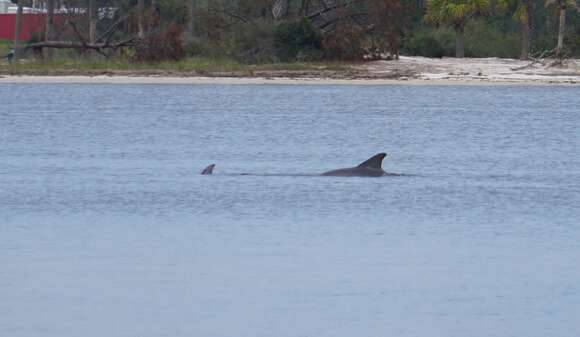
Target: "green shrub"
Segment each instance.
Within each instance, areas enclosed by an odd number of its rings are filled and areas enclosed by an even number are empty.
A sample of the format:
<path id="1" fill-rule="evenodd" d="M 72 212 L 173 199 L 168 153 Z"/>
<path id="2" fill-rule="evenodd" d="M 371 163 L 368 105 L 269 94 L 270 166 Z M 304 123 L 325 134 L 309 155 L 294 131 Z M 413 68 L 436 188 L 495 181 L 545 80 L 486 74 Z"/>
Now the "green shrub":
<path id="1" fill-rule="evenodd" d="M 565 55 L 572 58 L 576 58 L 580 57 L 580 23 L 578 26 L 574 26 L 573 27 L 571 23 L 566 32 L 564 39 L 564 49 Z M 545 33 L 539 36 L 533 41 L 532 48 L 532 53 L 537 56 L 543 52 L 552 50 L 556 47 L 557 43 L 557 31 L 553 32 Z"/>
<path id="2" fill-rule="evenodd" d="M 404 54 L 412 56 L 422 56 L 427 57 L 442 58 L 444 55 L 444 50 L 440 42 L 431 34 L 424 32 L 420 31 L 410 36 L 408 40 L 404 41 L 403 52 Z"/>
<path id="3" fill-rule="evenodd" d="M 13 46 L 13 41 L 5 40 L 0 40 L 0 58 L 4 57 L 12 48 Z"/>
<path id="4" fill-rule="evenodd" d="M 314 60 L 319 59 L 322 53 L 322 36 L 312 25 L 308 20 L 304 19 L 296 22 L 287 22 L 279 24 L 275 30 L 273 38 L 274 48 L 276 56 L 280 61 L 287 62 L 299 60 Z"/>
<path id="5" fill-rule="evenodd" d="M 324 57 L 328 59 L 343 60 L 362 60 L 367 51 L 365 47 L 368 43 L 365 29 L 353 22 L 340 22 L 336 24 L 336 28 L 330 33 L 325 34 L 323 41 Z"/>
<path id="6" fill-rule="evenodd" d="M 520 37 L 519 32 L 504 32 L 496 25 L 491 24 L 484 19 L 474 19 L 466 26 L 465 33 L 465 57 L 490 57 L 513 58 L 519 57 L 520 49 Z M 427 27 L 422 29 L 417 30 L 404 40 L 402 50 L 404 54 L 415 56 L 436 57 L 453 57 L 455 54 L 455 42 L 456 36 L 454 30 L 449 28 L 442 28 L 436 29 Z"/>
<path id="7" fill-rule="evenodd" d="M 218 58 L 223 57 L 229 53 L 224 52 L 224 47 L 218 44 L 208 41 L 204 39 L 196 39 L 186 44 L 185 49 L 186 55 L 190 57 L 201 57 Z"/>
<path id="8" fill-rule="evenodd" d="M 230 58 L 242 63 L 248 64 L 267 63 L 275 62 L 277 59 L 274 52 L 273 39 L 276 24 L 273 20 L 265 19 L 259 19 L 245 22 L 227 17 L 218 12 L 209 10 L 199 15 L 198 36 L 194 41 L 190 41 L 186 47 L 186 51 L 189 56 L 196 56 L 220 58 Z"/>
<path id="9" fill-rule="evenodd" d="M 465 55 L 468 57 L 489 57 L 512 58 L 518 58 L 520 53 L 520 36 L 518 32 L 502 32 L 497 25 L 491 24 L 484 19 L 477 19 L 469 23 L 466 28 L 465 35 Z"/>
<path id="10" fill-rule="evenodd" d="M 183 27 L 175 24 L 170 26 L 167 30 L 148 35 L 135 47 L 135 52 L 133 58 L 134 61 L 138 62 L 153 63 L 171 60 L 172 61 L 177 61 L 185 57 L 185 52 L 183 48 L 183 44 L 181 38 L 183 34 Z"/>
<path id="11" fill-rule="evenodd" d="M 430 29 L 427 28 L 418 30 L 403 41 L 402 49 L 402 53 L 407 55 L 416 56 L 433 57 L 440 58 L 445 56 L 449 57 L 455 55 L 455 50 L 454 33 L 450 30 L 446 28 L 436 29 Z"/>
<path id="12" fill-rule="evenodd" d="M 570 57 L 579 58 L 580 56 L 580 16 L 577 11 L 576 11 L 567 22 L 568 24 L 568 29 L 565 36 L 564 42 L 565 46 L 569 49 L 570 53 Z"/>
<path id="13" fill-rule="evenodd" d="M 231 44 L 231 51 L 226 53 L 240 62 L 253 64 L 274 62 L 276 61 L 273 44 L 273 38 L 275 27 L 274 22 L 266 20 L 257 20 L 252 23 L 247 23 L 243 28 L 237 31 Z"/>
<path id="14" fill-rule="evenodd" d="M 577 27 L 575 31 L 571 31 L 566 37 L 565 35 L 564 44 L 564 45 L 566 49 L 569 53 L 570 57 L 578 58 L 580 55 L 580 27 Z"/>

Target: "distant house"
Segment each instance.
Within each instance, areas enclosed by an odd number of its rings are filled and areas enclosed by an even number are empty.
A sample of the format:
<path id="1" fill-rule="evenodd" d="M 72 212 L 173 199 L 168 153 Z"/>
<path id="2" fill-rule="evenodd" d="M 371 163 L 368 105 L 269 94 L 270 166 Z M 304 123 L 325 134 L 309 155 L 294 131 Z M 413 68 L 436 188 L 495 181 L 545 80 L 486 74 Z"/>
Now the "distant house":
<path id="1" fill-rule="evenodd" d="M 20 41 L 21 40 L 25 41 L 30 39 L 34 33 L 40 33 L 43 31 L 46 18 L 45 10 L 38 8 L 24 7 L 21 23 Z M 13 40 L 15 36 L 15 27 L 17 6 L 8 0 L 0 0 L 0 39 Z"/>
<path id="2" fill-rule="evenodd" d="M 8 12 L 8 8 L 12 5 L 11 2 L 10 2 L 6 0 L 0 0 L 0 14 L 4 14 Z"/>
<path id="3" fill-rule="evenodd" d="M 33 7 L 23 7 L 23 12 L 21 24 L 20 40 L 25 41 L 29 40 L 35 33 L 41 35 L 44 30 L 46 18 L 46 13 L 45 2 L 36 0 L 32 0 Z M 17 6 L 8 0 L 0 0 L 0 39 L 10 40 L 14 40 Z M 55 9 L 55 24 L 63 24 L 67 15 L 84 15 L 86 9 L 81 7 L 73 8 L 68 8 L 63 7 Z M 107 18 L 108 19 L 113 19 L 118 9 L 114 7 L 102 7 L 97 9 L 97 14 L 99 19 Z"/>

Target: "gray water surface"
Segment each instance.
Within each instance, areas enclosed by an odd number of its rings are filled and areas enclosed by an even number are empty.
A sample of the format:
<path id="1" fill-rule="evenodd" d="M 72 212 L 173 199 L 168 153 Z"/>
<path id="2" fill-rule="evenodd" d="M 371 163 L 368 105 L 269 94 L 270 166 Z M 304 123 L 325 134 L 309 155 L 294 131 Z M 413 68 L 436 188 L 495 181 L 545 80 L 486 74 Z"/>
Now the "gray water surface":
<path id="1" fill-rule="evenodd" d="M 580 89 L 575 87 L 331 86 L 173 85 L 1 84 L 0 95 L 0 337 L 228 336 L 321 336 L 572 337 L 580 334 Z M 383 169 L 404 175 L 375 178 L 317 177 L 326 170 L 356 165 L 379 152 L 388 152 Z M 217 163 L 212 177 L 198 174 L 209 163 Z"/>

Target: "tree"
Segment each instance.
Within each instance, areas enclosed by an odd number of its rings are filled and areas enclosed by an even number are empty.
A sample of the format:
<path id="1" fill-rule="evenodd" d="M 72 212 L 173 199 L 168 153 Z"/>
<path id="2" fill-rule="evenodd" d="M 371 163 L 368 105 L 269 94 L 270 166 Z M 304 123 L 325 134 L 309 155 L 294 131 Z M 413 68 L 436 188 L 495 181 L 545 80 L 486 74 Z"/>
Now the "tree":
<path id="1" fill-rule="evenodd" d="M 188 0 L 187 3 L 188 4 L 189 18 L 188 25 L 186 33 L 186 39 L 185 37 L 186 42 L 190 42 L 194 40 L 196 33 L 196 21 L 198 13 L 198 1 L 196 0 Z"/>
<path id="2" fill-rule="evenodd" d="M 299 10 L 299 14 L 303 16 L 305 16 L 309 13 L 310 1 L 311 0 L 301 0 L 300 3 Z"/>
<path id="3" fill-rule="evenodd" d="M 96 0 L 88 0 L 88 10 L 89 32 L 89 42 L 91 43 L 95 43 L 96 37 L 97 15 Z"/>
<path id="4" fill-rule="evenodd" d="M 14 60 L 17 60 L 19 55 L 20 43 L 21 21 L 23 9 L 22 0 L 17 0 L 17 10 L 15 26 L 14 47 L 14 54 L 13 56 Z"/>
<path id="5" fill-rule="evenodd" d="M 144 20 L 145 13 L 143 12 L 145 11 L 144 6 L 144 0 L 137 0 L 137 15 L 138 33 L 138 37 L 139 39 L 143 39 L 145 37 Z"/>
<path id="6" fill-rule="evenodd" d="M 487 12 L 489 8 L 489 0 L 428 0 L 427 5 L 427 12 L 426 16 L 427 20 L 437 24 L 443 24 L 452 26 L 454 28 L 456 35 L 456 57 L 460 58 L 464 57 L 464 33 L 465 27 L 468 21 L 478 14 Z"/>
<path id="7" fill-rule="evenodd" d="M 519 6 L 520 10 L 515 12 L 517 13 L 513 15 L 520 24 L 521 30 L 521 47 L 520 60 L 527 60 L 529 56 L 530 44 L 530 33 L 532 22 L 532 17 L 533 7 L 532 0 L 520 0 Z"/>
<path id="8" fill-rule="evenodd" d="M 45 41 L 47 42 L 52 40 L 53 38 L 54 22 L 54 8 L 55 0 L 47 0 L 47 12 L 45 30 Z M 48 50 L 50 51 L 47 51 L 47 56 L 49 59 L 52 58 L 52 51 Z"/>
<path id="9" fill-rule="evenodd" d="M 530 42 L 530 34 L 532 7 L 532 0 L 498 0 L 498 7 L 503 11 L 509 11 L 512 15 L 512 19 L 518 23 L 520 27 L 521 44 L 520 55 L 520 60 L 527 60 L 529 56 Z"/>
<path id="10" fill-rule="evenodd" d="M 373 37 L 378 35 L 379 44 L 385 45 L 391 57 L 395 59 L 399 59 L 399 50 L 400 38 L 404 29 L 408 27 L 410 23 L 410 16 L 411 8 L 408 4 L 403 4 L 401 0 L 367 0 L 368 19 L 373 28 L 372 31 Z"/>
<path id="11" fill-rule="evenodd" d="M 546 0 L 546 6 L 552 6 L 552 5 L 557 7 L 559 11 L 559 20 L 558 37 L 557 44 L 555 52 L 556 57 L 562 57 L 562 55 L 564 44 L 563 44 L 565 32 L 566 18 L 566 12 L 567 8 L 578 9 L 578 6 L 575 0 Z"/>

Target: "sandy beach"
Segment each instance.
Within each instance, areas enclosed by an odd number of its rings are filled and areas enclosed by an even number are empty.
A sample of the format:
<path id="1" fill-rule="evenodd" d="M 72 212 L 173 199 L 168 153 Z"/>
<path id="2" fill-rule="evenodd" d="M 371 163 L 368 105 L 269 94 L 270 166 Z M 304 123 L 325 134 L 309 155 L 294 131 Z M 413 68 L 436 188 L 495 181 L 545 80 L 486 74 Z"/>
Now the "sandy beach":
<path id="1" fill-rule="evenodd" d="M 343 73 L 339 71 L 319 73 L 284 71 L 261 71 L 250 74 L 228 73 L 205 74 L 201 76 L 192 73 L 176 74 L 164 74 L 120 73 L 109 72 L 102 74 L 81 74 L 57 76 L 34 76 L 0 75 L 0 83 L 95 83 L 124 84 L 213 84 L 296 85 L 425 85 L 580 85 L 580 60 L 567 60 L 564 65 L 554 66 L 550 60 L 539 63 L 509 59 L 489 58 L 469 58 L 461 59 L 451 58 L 433 59 L 421 57 L 410 57 L 403 56 L 397 61 L 375 61 L 351 65 L 352 71 Z"/>
<path id="2" fill-rule="evenodd" d="M 233 77 L 192 77 L 138 76 L 0 76 L 0 83 L 12 84 L 21 83 L 42 83 L 101 84 L 166 84 L 199 85 L 221 84 L 226 85 L 447 85 L 451 86 L 458 85 L 482 86 L 491 85 L 580 85 L 580 79 L 574 80 L 548 79 L 540 81 L 533 80 L 523 81 L 496 80 L 492 81 L 465 79 L 410 79 L 400 80 L 378 79 L 338 79 L 316 78 L 269 78 L 249 77 L 245 78 Z"/>

